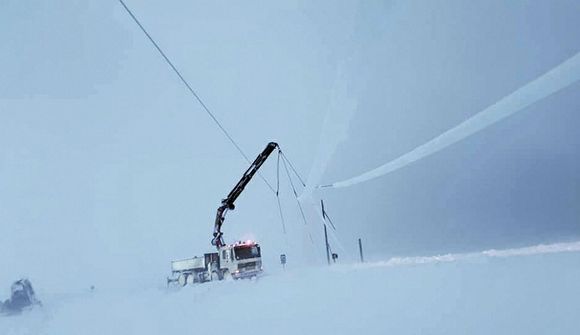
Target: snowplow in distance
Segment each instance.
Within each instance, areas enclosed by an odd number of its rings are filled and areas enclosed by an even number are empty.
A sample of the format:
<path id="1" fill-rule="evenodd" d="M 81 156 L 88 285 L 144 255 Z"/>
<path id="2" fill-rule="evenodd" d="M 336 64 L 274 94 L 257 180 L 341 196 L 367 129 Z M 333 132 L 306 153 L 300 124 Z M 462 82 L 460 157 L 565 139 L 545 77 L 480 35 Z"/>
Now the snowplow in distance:
<path id="1" fill-rule="evenodd" d="M 213 238 L 210 243 L 217 248 L 217 252 L 207 253 L 201 256 L 171 262 L 172 277 L 167 279 L 167 283 L 177 283 L 182 286 L 195 283 L 202 283 L 208 281 L 254 277 L 262 272 L 262 265 L 260 245 L 254 241 L 241 241 L 231 244 L 226 244 L 223 239 L 223 234 L 221 230 L 227 211 L 235 209 L 235 201 L 273 151 L 279 147 L 277 143 L 271 141 L 254 161 L 246 171 L 218 208 L 214 225 Z"/>
<path id="2" fill-rule="evenodd" d="M 11 297 L 4 302 L 0 301 L 0 314 L 9 315 L 18 314 L 26 310 L 31 309 L 35 306 L 42 306 L 41 302 L 37 299 L 33 287 L 28 279 L 21 279 L 11 284 Z"/>

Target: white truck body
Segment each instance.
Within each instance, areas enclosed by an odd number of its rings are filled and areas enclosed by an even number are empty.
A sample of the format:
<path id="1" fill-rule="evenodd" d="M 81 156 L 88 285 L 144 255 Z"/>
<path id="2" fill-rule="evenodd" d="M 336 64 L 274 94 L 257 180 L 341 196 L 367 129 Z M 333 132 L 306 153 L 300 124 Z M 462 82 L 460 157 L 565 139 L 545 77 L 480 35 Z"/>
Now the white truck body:
<path id="1" fill-rule="evenodd" d="M 262 265 L 260 247 L 257 243 L 250 241 L 246 241 L 220 247 L 217 252 L 204 254 L 204 256 L 185 259 L 171 262 L 172 278 L 167 279 L 168 284 L 176 282 L 183 286 L 188 284 L 199 283 L 227 278 L 237 279 L 255 277 L 262 272 Z"/>
<path id="2" fill-rule="evenodd" d="M 205 259 L 204 257 L 199 257 L 195 256 L 194 258 L 185 259 L 171 262 L 171 267 L 173 272 L 183 271 L 190 270 L 194 270 L 198 269 L 199 270 L 204 269 L 206 268 Z"/>

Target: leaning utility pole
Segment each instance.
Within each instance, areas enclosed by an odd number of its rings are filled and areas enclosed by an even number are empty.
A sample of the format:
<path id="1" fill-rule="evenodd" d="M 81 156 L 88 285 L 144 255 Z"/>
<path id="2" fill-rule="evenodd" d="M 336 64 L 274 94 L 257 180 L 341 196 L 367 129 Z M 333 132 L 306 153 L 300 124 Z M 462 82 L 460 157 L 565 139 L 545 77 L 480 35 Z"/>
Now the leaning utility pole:
<path id="1" fill-rule="evenodd" d="M 330 258 L 330 247 L 328 241 L 327 228 L 325 223 L 324 225 L 324 231 L 325 241 L 326 249 L 327 261 L 328 265 L 331 265 Z"/>

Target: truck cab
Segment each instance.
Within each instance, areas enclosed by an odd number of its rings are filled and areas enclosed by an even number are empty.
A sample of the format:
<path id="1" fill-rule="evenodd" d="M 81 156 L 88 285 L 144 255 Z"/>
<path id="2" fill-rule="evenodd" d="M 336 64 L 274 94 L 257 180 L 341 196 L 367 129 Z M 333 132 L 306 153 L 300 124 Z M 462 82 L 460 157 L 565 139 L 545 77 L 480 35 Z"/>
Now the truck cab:
<path id="1" fill-rule="evenodd" d="M 230 276 L 234 279 L 245 278 L 256 276 L 262 272 L 261 250 L 259 245 L 253 241 L 239 241 L 239 242 L 221 247 L 218 251 L 219 257 L 220 259 L 219 266 L 224 278 Z"/>

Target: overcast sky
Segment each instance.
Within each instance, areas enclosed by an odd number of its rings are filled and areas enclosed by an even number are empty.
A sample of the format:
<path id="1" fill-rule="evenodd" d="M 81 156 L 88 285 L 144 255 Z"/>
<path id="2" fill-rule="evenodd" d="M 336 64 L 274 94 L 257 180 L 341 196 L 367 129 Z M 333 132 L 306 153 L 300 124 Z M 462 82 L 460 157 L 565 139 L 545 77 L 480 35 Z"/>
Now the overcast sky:
<path id="1" fill-rule="evenodd" d="M 169 260 L 207 252 L 216 208 L 248 165 L 186 90 L 117 1 L 3 1 L 0 7 L 0 203 L 0 267 L 33 274 L 58 264 L 68 276 L 145 267 L 166 270 Z M 576 1 L 455 1 L 433 2 L 387 1 L 295 1 L 291 2 L 137 1 L 126 2 L 251 159 L 270 141 L 275 139 L 305 178 L 316 159 L 324 117 L 344 122 L 347 135 L 327 163 L 321 182 L 331 182 L 354 176 L 396 158 L 482 110 L 580 51 L 580 4 Z M 363 237 L 370 255 L 381 257 L 467 251 L 578 239 L 580 235 L 580 132 L 580 87 L 577 83 L 476 135 L 388 176 L 349 188 L 315 192 L 314 199 L 324 198 L 347 257 L 356 251 L 356 238 Z M 281 181 L 283 209 L 289 234 L 283 235 L 274 195 L 258 178 L 248 186 L 224 225 L 226 241 L 250 237 L 262 241 L 265 257 L 273 263 L 280 253 L 320 256 L 320 247 L 310 252 L 308 232 L 318 244 L 322 227 L 310 212 L 308 225 L 304 226 L 287 182 Z M 263 175 L 273 184 L 276 179 L 276 156 L 263 166 Z M 340 105 L 354 108 L 350 118 L 341 118 Z"/>

